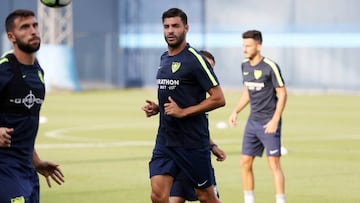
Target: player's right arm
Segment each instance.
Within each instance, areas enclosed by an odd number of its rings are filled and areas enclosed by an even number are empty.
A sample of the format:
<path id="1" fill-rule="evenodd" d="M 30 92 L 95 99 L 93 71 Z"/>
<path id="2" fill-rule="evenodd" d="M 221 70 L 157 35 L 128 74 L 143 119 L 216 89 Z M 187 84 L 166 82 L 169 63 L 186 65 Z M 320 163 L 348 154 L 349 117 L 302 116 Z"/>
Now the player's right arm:
<path id="1" fill-rule="evenodd" d="M 14 130 L 15 129 L 11 128 L 0 127 L 0 147 L 10 147 L 11 143 L 11 134 L 12 134 Z"/>
<path id="2" fill-rule="evenodd" d="M 231 127 L 235 127 L 237 124 L 237 117 L 238 113 L 239 113 L 246 107 L 250 100 L 249 93 L 248 89 L 246 87 L 243 91 L 243 92 L 238 103 L 233 110 L 229 118 L 229 123 Z"/>
<path id="3" fill-rule="evenodd" d="M 159 109 L 158 105 L 154 102 L 149 100 L 146 100 L 146 105 L 142 107 L 142 109 L 145 113 L 147 117 L 150 117 L 159 113 Z"/>

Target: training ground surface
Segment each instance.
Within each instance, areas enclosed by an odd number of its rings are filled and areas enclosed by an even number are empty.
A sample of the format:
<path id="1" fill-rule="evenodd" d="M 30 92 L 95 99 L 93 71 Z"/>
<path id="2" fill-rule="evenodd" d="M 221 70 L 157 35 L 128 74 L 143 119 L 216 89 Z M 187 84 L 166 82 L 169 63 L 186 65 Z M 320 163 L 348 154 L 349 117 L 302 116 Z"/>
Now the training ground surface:
<path id="1" fill-rule="evenodd" d="M 36 147 L 41 158 L 59 163 L 65 175 L 66 182 L 61 186 L 54 185 L 49 189 L 41 176 L 41 202 L 50 203 L 67 203 L 84 202 L 88 203 L 111 202 L 138 203 L 150 202 L 150 185 L 148 175 L 148 162 L 150 158 L 157 128 L 158 117 L 146 118 L 141 109 L 146 99 L 156 100 L 156 89 L 132 89 L 128 90 L 93 91 L 69 93 L 61 92 L 48 94 L 41 113 L 43 123 L 41 123 Z M 312 202 L 321 203 L 353 203 L 360 202 L 360 103 L 360 96 L 340 95 L 300 95 L 289 93 L 287 105 L 283 117 L 283 144 L 289 152 L 281 160 L 286 179 L 286 194 L 287 202 L 296 203 Z M 239 98 L 240 91 L 224 90 L 227 101 L 227 106 L 210 113 L 210 129 L 212 137 L 227 154 L 227 158 L 222 164 L 213 159 L 220 195 L 223 203 L 237 203 L 243 201 L 239 163 L 242 133 L 248 114 L 248 109 L 238 115 L 238 127 L 229 129 L 226 125 L 229 114 Z M 274 188 L 265 157 L 255 159 L 256 203 L 274 202 Z"/>

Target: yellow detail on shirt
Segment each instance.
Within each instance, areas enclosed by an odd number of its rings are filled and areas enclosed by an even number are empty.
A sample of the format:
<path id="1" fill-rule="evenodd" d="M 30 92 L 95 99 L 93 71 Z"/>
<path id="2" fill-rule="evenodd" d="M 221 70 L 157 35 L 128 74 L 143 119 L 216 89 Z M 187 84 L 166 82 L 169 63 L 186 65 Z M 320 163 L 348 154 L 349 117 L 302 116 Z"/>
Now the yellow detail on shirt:
<path id="1" fill-rule="evenodd" d="M 204 60 L 201 55 L 197 53 L 194 49 L 190 47 L 188 50 L 196 56 L 196 57 L 199 61 L 205 71 L 209 77 L 213 85 L 216 86 L 218 85 L 217 81 L 215 79 L 208 68 L 205 61 Z"/>
<path id="2" fill-rule="evenodd" d="M 270 66 L 274 72 L 276 77 L 276 81 L 277 80 L 280 87 L 283 87 L 284 85 L 283 81 L 280 74 L 279 70 L 274 62 L 267 58 L 264 58 L 264 62 Z"/>
<path id="3" fill-rule="evenodd" d="M 19 197 L 18 197 L 11 199 L 11 203 L 25 203 L 25 200 L 23 196 Z"/>

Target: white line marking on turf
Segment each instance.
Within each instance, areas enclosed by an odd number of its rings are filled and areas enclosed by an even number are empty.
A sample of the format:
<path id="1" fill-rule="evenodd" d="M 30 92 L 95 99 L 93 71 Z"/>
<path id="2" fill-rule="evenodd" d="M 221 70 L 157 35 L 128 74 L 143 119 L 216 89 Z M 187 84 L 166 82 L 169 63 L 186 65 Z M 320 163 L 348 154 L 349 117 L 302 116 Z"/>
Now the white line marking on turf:
<path id="1" fill-rule="evenodd" d="M 80 148 L 94 148 L 117 147 L 126 147 L 147 146 L 154 146 L 155 142 L 155 138 L 153 141 L 119 141 L 111 142 L 108 140 L 105 141 L 104 139 L 91 137 L 84 137 L 69 135 L 64 135 L 67 133 L 71 134 L 71 133 L 88 130 L 98 130 L 118 128 L 139 128 L 139 125 L 134 126 L 114 124 L 108 125 L 86 126 L 81 126 L 68 128 L 64 128 L 45 132 L 44 136 L 55 139 L 59 140 L 74 141 L 79 141 L 82 143 L 67 143 L 45 144 L 36 144 L 36 148 L 43 149 L 57 149 Z M 220 144 L 235 143 L 240 143 L 240 139 L 221 139 L 216 142 Z"/>
<path id="2" fill-rule="evenodd" d="M 104 141 L 104 139 L 99 138 L 79 136 L 65 135 L 63 135 L 67 133 L 80 132 L 94 130 L 114 129 L 121 128 L 130 128 L 137 129 L 142 127 L 137 124 L 137 125 L 122 124 L 124 125 L 118 124 L 108 124 L 106 125 L 85 126 L 72 127 L 70 128 L 63 128 L 51 131 L 48 131 L 43 134 L 47 137 L 48 137 L 61 140 L 78 141 Z M 101 134 L 104 135 L 103 131 Z M 143 126 L 146 127 L 148 126 Z"/>
<path id="3" fill-rule="evenodd" d="M 59 144 L 36 144 L 36 148 L 41 149 L 60 149 L 79 148 L 104 148 L 113 147 L 142 146 L 153 146 L 154 144 L 154 142 L 146 141 L 121 141 L 123 142 L 101 143 L 79 143 Z"/>

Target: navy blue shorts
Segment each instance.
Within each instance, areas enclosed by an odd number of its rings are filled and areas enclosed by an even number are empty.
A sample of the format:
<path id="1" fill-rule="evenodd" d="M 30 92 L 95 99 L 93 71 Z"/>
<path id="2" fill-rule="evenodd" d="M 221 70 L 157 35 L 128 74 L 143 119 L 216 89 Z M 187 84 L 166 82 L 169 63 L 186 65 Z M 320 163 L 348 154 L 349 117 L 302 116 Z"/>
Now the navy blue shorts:
<path id="1" fill-rule="evenodd" d="M 191 183 L 184 174 L 180 172 L 176 178 L 175 178 L 170 192 L 170 196 L 173 197 L 181 197 L 188 201 L 197 201 L 198 199 L 195 190 L 192 185 Z M 213 174 L 214 186 L 215 193 L 219 199 L 219 194 L 216 186 L 216 182 L 215 178 L 214 169 L 212 169 Z"/>
<path id="2" fill-rule="evenodd" d="M 181 172 L 188 179 L 192 188 L 204 189 L 209 187 L 214 184 L 213 177 L 212 168 L 209 148 L 207 147 L 203 149 L 187 149 L 179 147 L 169 147 L 156 144 L 153 153 L 149 166 L 150 177 L 157 175 L 170 175 L 176 178 Z"/>
<path id="3" fill-rule="evenodd" d="M 265 134 L 265 129 L 263 126 L 267 123 L 256 121 L 249 119 L 246 125 L 242 145 L 242 154 L 246 155 L 255 156 L 262 156 L 264 149 L 266 149 L 267 156 L 281 156 L 281 119 L 280 121 L 277 130 L 274 134 Z"/>
<path id="4" fill-rule="evenodd" d="M 0 203 L 39 203 L 39 179 L 37 174 L 35 170 L 25 173 L 20 169 L 5 167 L 0 166 Z"/>
<path id="5" fill-rule="evenodd" d="M 172 197 L 176 196 L 177 197 L 181 197 L 188 201 L 197 201 L 198 199 L 194 188 L 193 185 L 188 179 L 185 174 L 180 172 L 175 178 L 173 184 L 171 188 L 170 195 Z"/>

